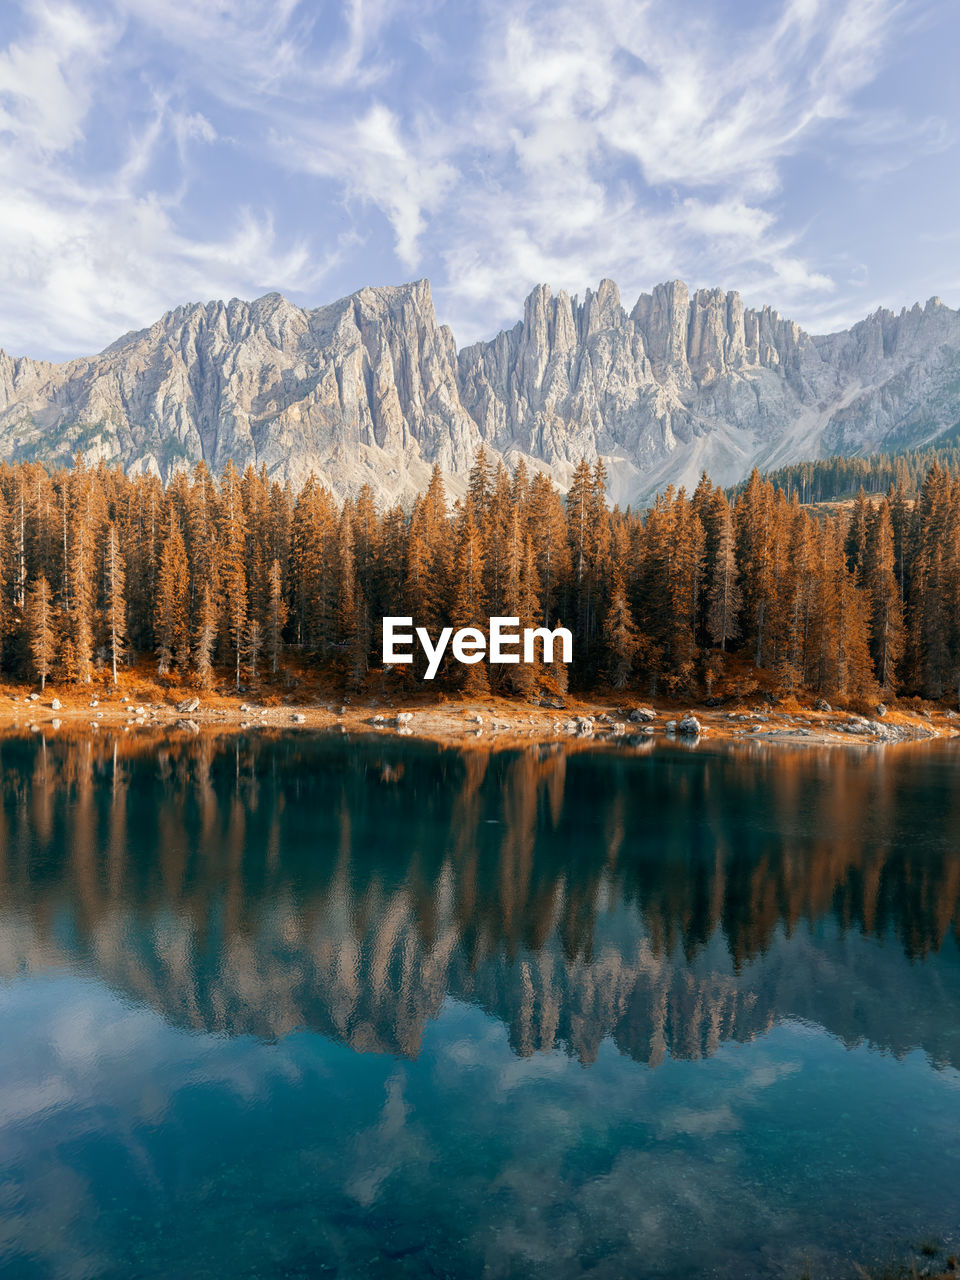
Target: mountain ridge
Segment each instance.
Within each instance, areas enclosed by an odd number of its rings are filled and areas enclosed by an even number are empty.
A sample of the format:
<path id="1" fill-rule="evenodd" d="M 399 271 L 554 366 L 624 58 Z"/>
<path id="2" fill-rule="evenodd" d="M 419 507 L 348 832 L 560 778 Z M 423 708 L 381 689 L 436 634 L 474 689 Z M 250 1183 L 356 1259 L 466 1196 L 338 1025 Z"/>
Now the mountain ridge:
<path id="1" fill-rule="evenodd" d="M 458 348 L 451 329 L 438 323 L 428 280 L 367 288 L 317 308 L 303 309 L 275 291 L 256 299 L 181 304 L 144 329 L 129 331 L 99 353 L 58 364 L 0 353 L 0 457 L 59 463 L 80 456 L 167 478 L 202 459 L 217 472 L 227 463 L 262 465 L 279 479 L 302 485 L 311 471 L 342 495 L 369 483 L 382 501 L 409 499 L 438 463 L 458 493 L 481 442 L 494 455 L 546 470 L 564 487 L 580 457 L 606 459 L 612 499 L 636 503 L 670 482 L 691 484 L 704 468 L 720 483 L 734 483 L 754 465 L 769 467 L 835 452 L 848 454 L 927 442 L 960 421 L 960 314 L 935 297 L 898 313 L 881 308 L 846 331 L 812 336 L 771 307 L 747 308 L 738 293 L 668 282 L 640 295 L 628 313 L 615 283 L 607 278 L 580 299 L 540 284 L 526 297 L 523 319 L 489 339 Z"/>

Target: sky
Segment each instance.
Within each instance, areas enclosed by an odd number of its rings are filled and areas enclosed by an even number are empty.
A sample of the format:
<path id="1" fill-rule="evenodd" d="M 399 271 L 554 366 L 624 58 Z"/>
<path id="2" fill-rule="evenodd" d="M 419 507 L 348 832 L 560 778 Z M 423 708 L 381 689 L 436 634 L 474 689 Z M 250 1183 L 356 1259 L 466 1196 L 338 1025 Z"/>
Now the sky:
<path id="1" fill-rule="evenodd" d="M 626 306 L 661 280 L 740 290 L 749 306 L 769 304 L 815 333 L 844 327 L 883 305 L 896 309 L 935 295 L 960 306 L 960 76 L 960 7 L 952 0 L 478 0 L 357 0 L 339 5 L 316 0 L 77 0 L 0 0 L 0 347 L 12 354 L 58 359 L 94 352 L 180 303 L 280 291 L 302 306 L 318 306 L 363 287 L 429 277 L 439 318 L 463 345 L 517 322 L 527 293 L 540 281 L 581 295 L 605 276 L 618 282 Z"/>

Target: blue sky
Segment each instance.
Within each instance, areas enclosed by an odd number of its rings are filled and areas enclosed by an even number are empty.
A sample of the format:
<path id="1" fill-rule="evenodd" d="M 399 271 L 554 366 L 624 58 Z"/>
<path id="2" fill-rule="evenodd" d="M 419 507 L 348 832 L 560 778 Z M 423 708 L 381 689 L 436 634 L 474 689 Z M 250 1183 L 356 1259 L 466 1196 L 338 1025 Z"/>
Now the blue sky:
<path id="1" fill-rule="evenodd" d="M 102 0 L 95 4 L 0 0 L 0 345 L 10 353 L 61 358 L 96 350 L 180 302 L 281 291 L 303 305 L 318 305 L 362 287 L 429 276 L 439 316 L 463 344 L 515 322 L 529 288 L 540 281 L 580 293 L 606 275 L 618 281 L 628 307 L 639 292 L 666 278 L 741 290 L 750 305 L 769 303 L 817 333 L 844 326 L 882 305 L 898 308 L 935 294 L 960 305 L 960 77 L 960 7 L 951 0 L 557 0 L 550 2 L 356 0 L 351 4 L 273 0 Z"/>

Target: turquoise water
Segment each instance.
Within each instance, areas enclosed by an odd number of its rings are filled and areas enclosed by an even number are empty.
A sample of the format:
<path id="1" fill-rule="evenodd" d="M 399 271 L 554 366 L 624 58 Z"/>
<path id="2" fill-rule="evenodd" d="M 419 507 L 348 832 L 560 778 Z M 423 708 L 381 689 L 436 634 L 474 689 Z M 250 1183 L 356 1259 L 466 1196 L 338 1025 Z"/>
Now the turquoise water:
<path id="1" fill-rule="evenodd" d="M 353 739 L 321 735 L 162 744 L 32 738 L 0 741 L 0 1271 L 4 1277 L 620 1276 L 842 1277 L 922 1247 L 960 1248 L 960 752 L 949 746 L 839 752 L 738 747 L 465 753 L 392 737 Z"/>

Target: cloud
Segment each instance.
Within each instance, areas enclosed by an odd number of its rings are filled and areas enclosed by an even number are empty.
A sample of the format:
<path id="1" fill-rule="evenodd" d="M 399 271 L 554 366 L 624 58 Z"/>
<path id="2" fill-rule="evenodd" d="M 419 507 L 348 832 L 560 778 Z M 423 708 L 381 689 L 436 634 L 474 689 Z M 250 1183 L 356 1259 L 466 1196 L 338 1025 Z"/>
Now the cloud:
<path id="1" fill-rule="evenodd" d="M 270 212 L 240 205 L 207 234 L 187 234 L 179 225 L 189 153 L 196 147 L 210 147 L 217 139 L 216 127 L 200 112 L 179 110 L 170 95 L 144 91 L 150 115 L 140 128 L 112 132 L 108 142 L 121 148 L 117 162 L 102 168 L 89 163 L 82 152 L 94 135 L 95 87 L 121 52 L 124 29 L 118 21 L 95 21 L 76 8 L 39 6 L 29 10 L 30 31 L 0 55 L 0 177 L 6 193 L 0 207 L 0 293 L 4 297 L 3 342 L 16 353 L 48 352 L 70 354 L 106 345 L 123 331 L 151 321 L 174 301 L 284 288 L 292 291 L 316 286 L 336 256 L 336 247 L 319 256 L 311 253 L 299 237 L 279 241 Z M 176 148 L 180 171 L 165 187 L 154 176 L 158 155 L 169 142 Z"/>
<path id="2" fill-rule="evenodd" d="M 880 74 L 907 12 L 898 0 L 788 0 L 722 21 L 711 7 L 686 0 L 599 0 L 589 8 L 573 0 L 497 0 L 457 13 L 404 0 L 352 0 L 333 14 L 297 0 L 223 0 L 186 7 L 171 0 L 114 0 L 110 6 L 23 0 L 20 29 L 0 56 L 0 344 L 19 352 L 71 354 L 100 346 L 183 300 L 280 289 L 313 304 L 367 283 L 430 273 L 443 317 L 463 342 L 515 321 L 524 295 L 540 280 L 575 293 L 612 275 L 629 296 L 665 278 L 740 288 L 748 298 L 807 316 L 842 313 L 851 285 L 848 264 L 822 249 L 808 224 L 790 212 L 790 162 L 820 146 L 837 166 L 855 155 L 868 181 L 905 164 L 904 154 L 953 146 L 951 131 L 934 112 L 914 121 L 891 106 L 867 111 L 858 95 Z"/>
<path id="3" fill-rule="evenodd" d="M 434 152 L 425 138 L 404 139 L 398 115 L 378 101 L 373 103 L 359 118 L 333 130 L 323 127 L 307 126 L 288 136 L 277 135 L 276 144 L 291 168 L 336 181 L 345 198 L 376 205 L 384 214 L 393 232 L 396 255 L 403 267 L 414 271 L 420 260 L 419 242 L 427 224 L 427 216 L 441 207 L 457 178 L 457 168 Z"/>
<path id="4" fill-rule="evenodd" d="M 540 278 L 579 291 L 603 275 L 614 275 L 630 292 L 677 273 L 694 283 L 720 283 L 768 293 L 782 307 L 835 289 L 830 273 L 809 260 L 802 250 L 805 229 L 783 225 L 777 203 L 784 163 L 831 122 L 854 116 L 854 96 L 878 71 L 899 7 L 884 0 L 850 0 L 838 6 L 814 0 L 792 0 L 751 28 L 732 30 L 705 19 L 669 21 L 664 5 L 605 0 L 588 11 L 574 2 L 543 8 L 522 6 L 492 32 L 484 49 L 478 96 L 487 111 L 477 130 L 494 153 L 494 178 L 459 204 L 447 241 L 445 302 L 466 328 L 480 324 L 482 308 L 495 308 L 499 290 L 506 288 L 515 307 L 518 295 Z"/>

